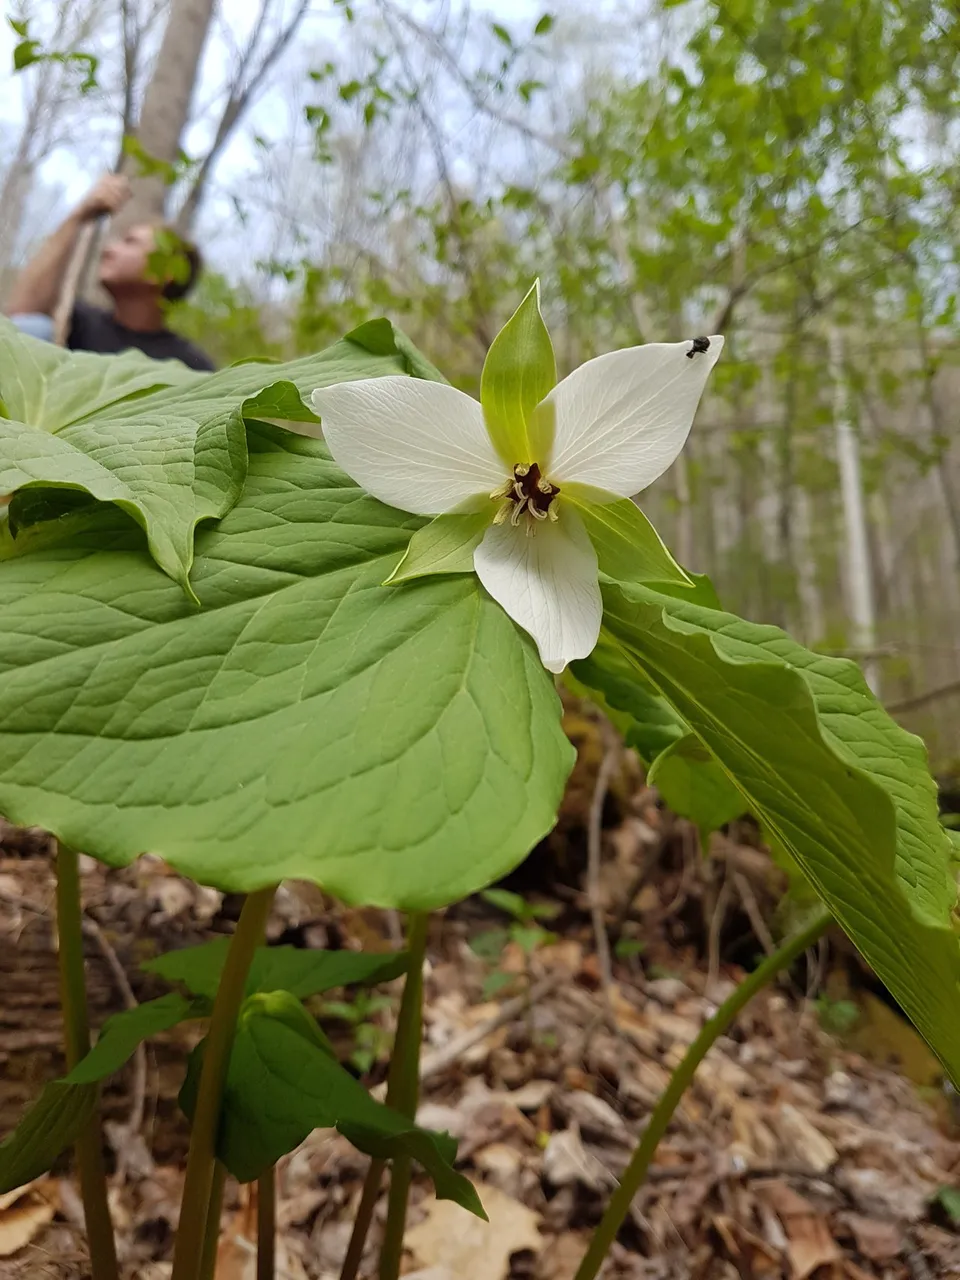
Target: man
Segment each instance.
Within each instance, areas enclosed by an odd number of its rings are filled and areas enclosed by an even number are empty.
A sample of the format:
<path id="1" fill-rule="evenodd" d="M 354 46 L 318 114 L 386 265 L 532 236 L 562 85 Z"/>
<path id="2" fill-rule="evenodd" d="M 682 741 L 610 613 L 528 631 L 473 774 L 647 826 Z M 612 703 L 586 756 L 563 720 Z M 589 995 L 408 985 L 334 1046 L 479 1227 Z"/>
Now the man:
<path id="1" fill-rule="evenodd" d="M 165 327 L 165 304 L 185 297 L 202 271 L 198 249 L 170 229 L 156 223 L 132 226 L 122 237 L 108 241 L 101 254 L 98 279 L 113 302 L 109 311 L 78 301 L 74 307 L 67 339 L 68 348 L 111 354 L 135 347 L 154 359 L 178 359 L 196 370 L 211 370 L 215 367 L 207 355 L 194 345 Z M 119 175 L 108 175 L 100 180 L 21 272 L 7 302 L 7 314 L 26 331 L 37 333 L 37 317 L 53 316 L 65 275 L 84 225 L 117 212 L 130 197 L 129 180 Z"/>

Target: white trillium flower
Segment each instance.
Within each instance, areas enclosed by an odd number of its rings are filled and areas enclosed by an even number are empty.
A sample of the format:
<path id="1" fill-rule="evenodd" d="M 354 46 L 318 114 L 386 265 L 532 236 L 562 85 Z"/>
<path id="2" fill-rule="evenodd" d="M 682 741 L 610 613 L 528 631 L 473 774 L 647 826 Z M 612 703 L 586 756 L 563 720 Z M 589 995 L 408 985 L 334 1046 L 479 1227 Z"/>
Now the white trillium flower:
<path id="1" fill-rule="evenodd" d="M 494 343 L 485 366 L 480 402 L 448 385 L 405 376 L 389 376 L 328 386 L 312 394 L 327 444 L 336 462 L 369 493 L 388 505 L 419 515 L 489 512 L 489 524 L 473 554 L 474 570 L 489 594 L 536 641 L 543 666 L 557 674 L 572 660 L 590 655 L 598 639 L 602 615 L 597 556 L 577 508 L 632 497 L 650 485 L 675 461 L 687 439 L 704 386 L 724 344 L 721 337 L 637 346 L 592 358 L 556 385 L 544 348 L 537 285 Z M 526 332 L 510 332 L 525 320 Z"/>

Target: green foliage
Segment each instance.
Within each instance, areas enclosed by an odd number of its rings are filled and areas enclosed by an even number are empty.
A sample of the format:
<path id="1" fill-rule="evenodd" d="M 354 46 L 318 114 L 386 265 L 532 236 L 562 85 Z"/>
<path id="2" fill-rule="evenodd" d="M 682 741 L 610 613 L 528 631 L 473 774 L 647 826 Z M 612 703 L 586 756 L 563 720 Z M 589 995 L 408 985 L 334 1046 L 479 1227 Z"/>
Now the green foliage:
<path id="1" fill-rule="evenodd" d="M 271 946 L 257 948 L 249 973 L 246 986 L 246 995 L 283 989 L 301 999 L 338 987 L 356 984 L 373 984 L 392 980 L 407 972 L 407 952 L 372 953 L 368 952 L 311 950 L 289 946 Z M 181 985 L 191 994 L 212 1000 L 216 993 L 231 938 L 221 937 L 195 947 L 174 950 L 142 965 L 143 970 L 158 975 L 168 982 Z"/>
<path id="2" fill-rule="evenodd" d="M 15 1130 L 0 1147 L 0 1194 L 4 1194 L 29 1182 L 47 1172 L 61 1153 L 74 1142 L 84 1125 L 95 1111 L 99 1091 L 95 1084 L 71 1085 L 56 1080 L 45 1086 L 39 1099 L 27 1112 Z"/>
<path id="3" fill-rule="evenodd" d="M 176 993 L 171 993 L 111 1016 L 104 1025 L 96 1044 L 62 1082 L 68 1085 L 85 1085 L 95 1083 L 120 1070 L 144 1040 L 162 1033 L 185 1021 L 204 1017 L 210 1012 L 210 1003 L 206 1000 L 190 1000 Z"/>
<path id="4" fill-rule="evenodd" d="M 677 814 L 694 822 L 698 828 L 703 852 L 709 851 L 709 836 L 743 813 L 745 808 L 744 798 L 697 736 L 688 734 L 672 743 L 655 759 L 648 773 L 648 781 L 657 788 L 668 806 Z"/>
<path id="5" fill-rule="evenodd" d="M 241 1015 L 226 1084 L 218 1143 L 218 1157 L 240 1181 L 251 1181 L 300 1143 L 316 1127 L 337 1127 L 357 1148 L 382 1159 L 402 1154 L 414 1157 L 433 1178 L 438 1197 L 452 1199 L 481 1217 L 485 1216 L 473 1185 L 452 1167 L 457 1145 L 449 1136 L 424 1130 L 371 1098 L 367 1091 L 335 1060 L 314 1021 L 298 1001 L 284 991 L 248 998 Z M 180 1101 L 188 1115 L 192 1113 L 200 1056 L 195 1054 Z"/>
<path id="6" fill-rule="evenodd" d="M 252 364 L 210 375 L 194 374 L 173 362 L 161 366 L 143 357 L 74 356 L 51 345 L 22 338 L 5 322 L 0 331 L 0 397 L 7 417 L 0 419 L 0 491 L 9 492 L 40 486 L 81 490 L 101 501 L 114 503 L 144 527 L 155 562 L 194 598 L 189 583 L 195 528 L 201 520 L 225 516 L 242 492 L 247 460 L 244 419 L 260 414 L 304 422 L 317 421 L 298 393 L 329 382 L 396 371 L 396 359 L 377 360 L 356 344 L 346 341 L 322 355 L 267 370 Z"/>
<path id="7" fill-rule="evenodd" d="M 556 941 L 556 935 L 542 926 L 540 921 L 553 919 L 559 912 L 559 905 L 552 903 L 529 903 L 520 895 L 498 887 L 483 890 L 480 897 L 512 918 L 510 924 L 504 928 L 499 927 L 484 931 L 474 936 L 470 943 L 471 949 L 480 958 L 490 963 L 498 960 L 507 944 L 512 943 L 520 949 L 526 963 L 537 949 Z M 488 998 L 513 981 L 515 975 L 494 968 L 484 981 L 483 994 Z"/>
<path id="8" fill-rule="evenodd" d="M 84 73 L 77 86 L 82 95 L 100 86 L 97 77 L 99 58 L 89 52 L 78 50 L 45 50 L 41 41 L 30 36 L 30 24 L 28 20 L 19 20 L 8 16 L 7 21 L 14 34 L 20 37 L 13 50 L 13 72 L 20 72 L 33 65 L 47 63 L 59 63 L 65 66 L 80 68 Z"/>
<path id="9" fill-rule="evenodd" d="M 95 1107 L 98 1083 L 121 1069 L 143 1042 L 184 1022 L 210 1016 L 230 938 L 219 938 L 201 946 L 174 951 L 142 965 L 143 969 L 187 988 L 189 997 L 173 992 L 114 1015 L 106 1021 L 95 1045 L 66 1077 L 48 1084 L 10 1137 L 0 1147 L 0 1186 L 5 1192 L 47 1171 L 62 1151 L 72 1144 Z M 315 1043 L 331 1053 L 325 1037 L 300 1004 L 300 1000 L 335 987 L 389 981 L 407 971 L 407 953 L 315 952 L 286 946 L 257 948 L 248 980 L 246 1008 L 286 1017 L 301 1034 L 308 1027 Z M 361 994 L 354 1005 L 340 1005 L 356 1023 L 377 1010 L 379 998 Z M 365 1048 L 362 1034 L 358 1040 L 358 1050 Z"/>
<path id="10" fill-rule="evenodd" d="M 360 992 L 350 1001 L 324 1001 L 319 1010 L 320 1017 L 338 1019 L 348 1024 L 352 1031 L 354 1046 L 349 1056 L 349 1063 L 363 1075 L 379 1061 L 388 1055 L 391 1038 L 378 1019 L 379 1014 L 391 1006 L 391 1001 L 384 997 Z"/>
<path id="11" fill-rule="evenodd" d="M 817 1011 L 821 1024 L 825 1030 L 835 1035 L 842 1036 L 853 1030 L 860 1018 L 861 1012 L 857 1004 L 849 1000 L 831 1000 L 826 997 L 820 997 L 816 1002 Z"/>
<path id="12" fill-rule="evenodd" d="M 916 1024 L 954 1079 L 960 1078 L 960 1042 L 952 1015 L 960 973 L 960 947 L 952 918 L 958 893 L 952 876 L 950 840 L 938 821 L 936 788 L 928 772 L 923 744 L 896 725 L 872 696 L 855 664 L 810 653 L 780 631 L 682 602 L 641 587 L 605 587 L 605 626 L 626 660 L 635 666 L 701 739 L 743 795 L 746 808 L 759 819 L 769 840 L 787 851 L 813 883 L 821 897 Z"/>
<path id="13" fill-rule="evenodd" d="M 688 734 L 687 726 L 677 713 L 642 674 L 638 671 L 602 633 L 600 642 L 590 657 L 572 664 L 564 679 L 576 692 L 593 700 L 608 716 L 624 738 L 627 745 L 635 749 L 643 762 L 649 767 L 659 755 Z"/>
<path id="14" fill-rule="evenodd" d="M 181 592 L 153 568 L 136 525 L 99 507 L 38 526 L 9 544 L 0 572 L 0 807 L 12 820 L 43 825 L 70 844 L 119 866 L 149 847 L 199 881 L 243 892 L 292 875 L 310 878 L 344 899 L 420 910 L 462 897 L 512 868 L 551 826 L 573 753 L 560 728 L 558 698 L 532 647 L 472 579 L 433 579 L 394 590 L 380 587 L 419 522 L 361 495 L 331 463 L 320 443 L 241 418 L 242 405 L 279 417 L 310 417 L 299 395 L 313 380 L 406 368 L 410 354 L 375 355 L 348 340 L 325 354 L 287 365 L 264 391 L 264 370 L 249 364 L 200 380 L 197 391 L 156 393 L 170 412 L 146 415 L 143 399 L 112 407 L 112 421 L 148 439 L 151 419 L 171 425 L 186 416 L 237 432 L 242 451 L 214 453 L 199 482 L 192 468 L 178 489 L 191 515 L 176 524 L 186 537 L 201 494 L 224 492 L 244 475 L 242 497 L 216 527 L 198 532 L 192 584 L 203 610 L 197 616 Z M 136 484 L 164 489 L 173 466 L 157 474 L 135 467 Z M 54 581 L 59 605 L 53 614 L 43 606 Z M 361 343 L 383 342 L 381 329 L 360 333 Z M 216 387 L 227 388 L 235 410 L 222 407 Z"/>

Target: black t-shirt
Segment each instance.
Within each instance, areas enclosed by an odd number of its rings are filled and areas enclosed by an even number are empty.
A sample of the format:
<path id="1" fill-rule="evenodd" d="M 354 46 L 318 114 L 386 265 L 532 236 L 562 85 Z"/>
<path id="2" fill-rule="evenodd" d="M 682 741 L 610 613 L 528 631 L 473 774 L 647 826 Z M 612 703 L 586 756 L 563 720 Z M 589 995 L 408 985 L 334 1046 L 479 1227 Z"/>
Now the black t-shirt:
<path id="1" fill-rule="evenodd" d="M 67 343 L 68 348 L 112 355 L 134 347 L 155 360 L 177 359 L 195 370 L 212 371 L 216 367 L 204 352 L 184 338 L 166 329 L 145 332 L 132 330 L 119 323 L 106 311 L 84 303 L 77 303 L 74 308 Z"/>

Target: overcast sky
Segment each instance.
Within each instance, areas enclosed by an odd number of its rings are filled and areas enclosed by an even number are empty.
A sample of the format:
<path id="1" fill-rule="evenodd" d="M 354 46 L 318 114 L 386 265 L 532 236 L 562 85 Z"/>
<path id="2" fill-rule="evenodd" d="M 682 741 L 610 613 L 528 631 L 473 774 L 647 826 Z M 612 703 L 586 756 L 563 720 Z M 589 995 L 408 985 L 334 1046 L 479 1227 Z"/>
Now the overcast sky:
<path id="1" fill-rule="evenodd" d="M 268 93 L 252 108 L 236 131 L 219 164 L 216 177 L 220 187 L 229 186 L 230 175 L 247 171 L 253 156 L 252 138 L 256 133 L 269 138 L 276 135 L 277 92 Z M 42 166 L 41 178 L 63 188 L 65 205 L 80 198 L 109 155 L 107 150 L 90 165 L 91 148 L 88 142 L 87 149 L 63 146 Z M 42 74 L 41 67 L 16 75 L 12 69 L 12 51 L 19 38 L 5 21 L 0 29 L 0 126 L 8 149 L 23 118 L 22 89 L 24 76 Z M 334 12 L 330 0 L 315 0 L 315 6 L 302 24 L 295 44 L 285 57 L 288 69 L 302 65 L 304 52 L 338 42 L 349 31 L 340 12 Z M 205 49 L 201 81 L 194 106 L 208 102 L 229 63 L 230 50 L 221 26 L 212 32 Z M 517 24 L 536 19 L 548 5 L 544 0 L 487 0 L 475 10 L 478 16 L 488 12 L 492 19 Z M 238 38 L 248 29 L 253 7 L 248 0 L 220 0 L 220 17 Z M 203 121 L 192 129 L 185 141 L 188 155 L 202 150 L 210 131 Z M 36 1 L 29 7 L 42 14 L 45 0 Z M 437 7 L 430 3 L 414 5 L 427 12 Z M 94 45 L 90 51 L 100 53 Z"/>

